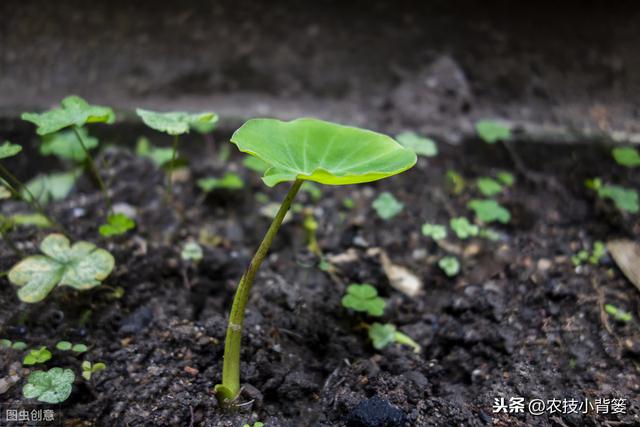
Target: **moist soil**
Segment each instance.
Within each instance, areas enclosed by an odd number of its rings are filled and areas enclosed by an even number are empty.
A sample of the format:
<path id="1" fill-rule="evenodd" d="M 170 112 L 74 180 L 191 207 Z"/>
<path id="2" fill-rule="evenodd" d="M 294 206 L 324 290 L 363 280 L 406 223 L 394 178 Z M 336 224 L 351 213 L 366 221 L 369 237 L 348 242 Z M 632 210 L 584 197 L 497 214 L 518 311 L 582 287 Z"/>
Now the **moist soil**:
<path id="1" fill-rule="evenodd" d="M 227 312 L 238 280 L 270 221 L 260 212 L 265 196 L 279 203 L 287 187 L 265 188 L 257 174 L 242 167 L 241 156 L 234 152 L 226 164 L 217 161 L 229 135 L 217 135 L 218 144 L 188 154 L 190 171 L 177 175 L 173 202 L 163 197 L 165 174 L 151 163 L 122 148 L 108 148 L 97 158 L 116 201 L 137 209 L 137 228 L 123 236 L 105 240 L 97 231 L 105 216 L 105 206 L 92 180 L 85 174 L 70 197 L 49 207 L 71 240 L 87 239 L 113 252 L 118 265 L 103 285 L 81 294 L 66 288 L 56 289 L 45 302 L 33 305 L 21 304 L 6 278 L 0 279 L 0 337 L 53 348 L 58 340 L 87 343 L 89 351 L 80 356 L 55 350 L 47 365 L 72 368 L 78 374 L 71 397 L 58 407 L 66 425 L 171 426 L 239 426 L 260 420 L 267 426 L 430 426 L 561 426 L 638 425 L 640 418 L 638 364 L 640 360 L 639 312 L 640 295 L 607 255 L 600 265 L 573 266 L 570 256 L 600 240 L 640 236 L 638 217 L 622 215 L 609 204 L 595 199 L 583 183 L 593 175 L 625 186 L 640 187 L 640 176 L 615 165 L 607 147 L 592 145 L 514 144 L 510 151 L 501 143 L 490 146 L 474 139 L 456 147 L 441 144 L 437 158 L 420 158 L 413 170 L 383 181 L 358 186 L 324 187 L 319 201 L 302 192 L 296 201 L 312 209 L 318 221 L 318 244 L 336 269 L 331 275 L 319 268 L 319 259 L 308 251 L 300 211 L 283 226 L 256 280 L 246 315 L 241 372 L 243 388 L 237 409 L 225 412 L 217 403 L 212 387 L 220 380 Z M 436 263 L 447 251 L 420 233 L 423 222 L 447 223 L 452 216 L 473 216 L 465 204 L 478 195 L 472 180 L 501 170 L 513 172 L 517 182 L 497 198 L 513 213 L 510 224 L 495 227 L 499 240 L 474 239 L 461 241 L 449 234 L 447 249 L 460 252 L 462 271 L 456 278 L 446 278 Z M 391 322 L 423 346 L 420 354 L 397 344 L 375 351 L 362 325 L 373 320 L 342 308 L 340 300 L 348 283 L 371 283 L 388 302 L 382 322 Z M 493 413 L 494 400 L 500 397 L 534 399 L 628 399 L 625 414 Z M 0 377 L 9 388 L 0 396 L 6 406 L 25 404 L 20 392 L 30 369 L 21 367 L 22 352 L 1 350 Z M 393 263 L 407 267 L 424 282 L 422 294 L 411 297 L 391 287 L 380 261 L 379 250 L 385 251 Z M 243 190 L 217 191 L 204 197 L 194 182 L 203 176 L 220 176 L 229 169 L 246 179 Z M 380 219 L 370 205 L 381 191 L 389 191 L 404 204 L 404 211 L 388 221 Z M 31 255 L 48 231 L 21 227 L 10 236 L 22 251 Z M 205 258 L 196 264 L 181 260 L 181 245 L 190 238 L 201 241 Z M 108 365 L 89 382 L 80 379 L 80 362 L 86 359 Z M 602 312 L 606 302 L 632 313 L 635 320 L 621 324 Z M 456 195 L 444 177 L 451 168 L 464 176 L 468 185 Z M 2 242 L 0 270 L 7 271 L 19 258 Z M 375 421 L 375 407 L 394 413 L 387 421 Z M 18 171 L 25 176 L 33 175 L 41 165 L 30 163 Z M 4 202 L 3 213 L 24 211 L 24 206 Z M 351 210 L 342 205 L 347 196 L 355 202 Z M 124 290 L 122 297 L 113 292 L 118 286 Z M 12 384 L 12 371 L 20 377 Z"/>

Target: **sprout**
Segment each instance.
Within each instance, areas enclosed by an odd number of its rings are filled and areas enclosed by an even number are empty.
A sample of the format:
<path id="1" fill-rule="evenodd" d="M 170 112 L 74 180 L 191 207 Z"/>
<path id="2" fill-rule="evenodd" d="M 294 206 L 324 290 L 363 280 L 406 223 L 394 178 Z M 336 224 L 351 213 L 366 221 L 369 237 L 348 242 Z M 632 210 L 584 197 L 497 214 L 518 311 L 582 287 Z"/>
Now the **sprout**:
<path id="1" fill-rule="evenodd" d="M 415 353 L 419 353 L 421 349 L 420 345 L 415 342 L 411 337 L 397 330 L 396 326 L 392 324 L 382 324 L 375 322 L 369 328 L 368 333 L 373 345 L 376 349 L 380 350 L 395 342 L 396 343 L 407 345 L 413 348 Z"/>
<path id="2" fill-rule="evenodd" d="M 49 234 L 39 246 L 44 255 L 38 255 L 27 257 L 14 266 L 9 272 L 8 277 L 11 282 L 19 287 L 18 296 L 23 302 L 32 303 L 41 301 L 57 286 L 69 286 L 79 290 L 85 290 L 99 285 L 112 271 L 115 263 L 113 256 L 106 250 L 97 248 L 91 243 L 83 241 L 78 242 L 71 246 L 69 240 L 61 234 Z"/>
<path id="3" fill-rule="evenodd" d="M 47 371 L 34 371 L 28 376 L 27 383 L 23 388 L 23 396 L 30 399 L 35 398 L 39 401 L 44 403 L 55 404 L 63 402 L 70 396 L 72 389 L 72 385 L 75 379 L 75 375 L 72 370 L 55 367 Z"/>
<path id="4" fill-rule="evenodd" d="M 577 267 L 587 262 L 593 265 L 597 265 L 599 263 L 606 253 L 606 248 L 603 242 L 599 241 L 594 242 L 592 252 L 590 253 L 586 250 L 581 250 L 576 254 L 571 257 L 572 264 Z"/>
<path id="5" fill-rule="evenodd" d="M 12 349 L 17 351 L 21 351 L 26 349 L 28 347 L 27 344 L 21 341 L 12 342 L 11 340 L 7 339 L 0 339 L 0 347 L 3 347 L 7 349 Z"/>
<path id="6" fill-rule="evenodd" d="M 33 365 L 47 362 L 49 360 L 52 358 L 52 354 L 47 348 L 43 346 L 38 349 L 33 349 L 24 357 L 23 361 L 23 365 Z"/>
<path id="7" fill-rule="evenodd" d="M 453 256 L 444 256 L 438 263 L 438 265 L 445 274 L 449 277 L 453 277 L 457 275 L 460 271 L 460 264 L 457 258 Z"/>
<path id="8" fill-rule="evenodd" d="M 128 231 L 132 229 L 136 226 L 136 222 L 123 213 L 116 213 L 108 215 L 107 224 L 104 224 L 99 227 L 99 233 L 104 237 L 110 237 L 124 234 Z"/>
<path id="9" fill-rule="evenodd" d="M 185 243 L 181 252 L 181 258 L 185 261 L 191 261 L 198 262 L 202 260 L 203 256 L 203 251 L 201 246 L 197 243 L 193 241 L 188 241 L 190 242 Z"/>
<path id="10" fill-rule="evenodd" d="M 611 304 L 605 304 L 604 307 L 605 312 L 610 315 L 616 320 L 620 322 L 626 323 L 631 321 L 632 317 L 631 313 L 627 312 Z"/>
<path id="11" fill-rule="evenodd" d="M 372 205 L 375 210 L 380 217 L 385 220 L 391 219 L 402 211 L 404 207 L 404 204 L 398 201 L 391 193 L 387 192 L 383 192 L 375 199 Z"/>
<path id="12" fill-rule="evenodd" d="M 441 240 L 447 238 L 447 230 L 445 226 L 436 224 L 424 223 L 421 230 L 423 235 L 430 237 L 435 240 Z"/>
<path id="13" fill-rule="evenodd" d="M 632 147 L 617 147 L 612 150 L 612 154 L 616 162 L 620 165 L 631 168 L 635 167 L 640 166 L 640 155 L 638 152 L 638 150 Z"/>
<path id="14" fill-rule="evenodd" d="M 220 189 L 233 190 L 240 189 L 244 187 L 244 183 L 241 177 L 234 173 L 226 172 L 223 178 L 218 178 L 210 177 L 199 179 L 196 184 L 206 193 L 208 193 L 216 189 Z"/>
<path id="15" fill-rule="evenodd" d="M 402 172 L 412 167 L 416 162 L 416 154 L 404 148 L 390 137 L 374 132 L 313 119 L 300 119 L 288 122 L 269 119 L 254 119 L 247 122 L 233 134 L 231 140 L 241 151 L 259 158 L 270 166 L 264 173 L 263 180 L 269 187 L 288 180 L 293 183 L 247 270 L 240 280 L 230 313 L 225 346 L 222 382 L 214 388 L 221 403 L 232 401 L 238 396 L 240 388 L 240 348 L 245 309 L 255 277 L 303 181 L 312 181 L 323 184 L 334 185 L 353 184 L 379 180 Z"/>
<path id="16" fill-rule="evenodd" d="M 101 362 L 93 363 L 93 364 L 89 361 L 83 361 L 81 366 L 82 368 L 82 376 L 85 380 L 90 381 L 95 373 L 99 372 L 106 369 L 106 364 Z"/>
<path id="17" fill-rule="evenodd" d="M 476 218 L 480 221 L 487 223 L 497 221 L 505 224 L 509 222 L 511 218 L 509 211 L 497 202 L 495 200 L 485 199 L 483 200 L 473 199 L 466 205 L 471 209 L 475 211 Z"/>
<path id="18" fill-rule="evenodd" d="M 72 346 L 73 346 L 71 342 L 67 341 L 61 341 L 56 344 L 56 349 L 60 350 L 61 351 L 67 351 L 71 350 Z"/>
<path id="19" fill-rule="evenodd" d="M 463 217 L 458 217 L 450 219 L 450 227 L 455 233 L 458 238 L 462 240 L 468 239 L 470 237 L 476 237 L 479 233 L 479 227 L 476 225 L 470 223 L 467 218 Z"/>
<path id="20" fill-rule="evenodd" d="M 437 145 L 432 139 L 420 136 L 413 132 L 404 132 L 396 136 L 396 140 L 405 147 L 413 151 L 419 156 L 432 157 L 436 156 L 438 153 Z"/>
<path id="21" fill-rule="evenodd" d="M 342 305 L 346 308 L 361 312 L 365 312 L 372 316 L 382 316 L 385 308 L 385 301 L 377 295 L 378 293 L 376 288 L 369 284 L 350 284 L 347 288 L 347 292 L 341 301 Z"/>
<path id="22" fill-rule="evenodd" d="M 475 123 L 476 132 L 481 139 L 488 144 L 493 144 L 499 141 L 505 141 L 511 138 L 511 128 L 502 122 L 494 120 L 481 120 Z"/>

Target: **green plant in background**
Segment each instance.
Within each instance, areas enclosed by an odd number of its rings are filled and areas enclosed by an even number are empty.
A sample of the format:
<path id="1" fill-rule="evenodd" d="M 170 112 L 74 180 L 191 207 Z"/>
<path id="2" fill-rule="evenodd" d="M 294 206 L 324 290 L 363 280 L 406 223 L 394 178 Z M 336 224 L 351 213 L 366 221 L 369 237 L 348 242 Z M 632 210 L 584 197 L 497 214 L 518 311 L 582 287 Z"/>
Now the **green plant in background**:
<path id="1" fill-rule="evenodd" d="M 404 204 L 398 201 L 391 193 L 387 192 L 383 192 L 373 201 L 372 205 L 379 217 L 385 220 L 389 220 L 401 212 L 404 208 Z"/>
<path id="2" fill-rule="evenodd" d="M 489 197 L 496 195 L 501 193 L 503 189 L 501 183 L 492 178 L 488 177 L 482 177 L 477 180 L 476 184 L 479 190 L 484 196 Z"/>
<path id="3" fill-rule="evenodd" d="M 590 189 L 594 190 L 601 199 L 611 199 L 617 208 L 617 209 L 634 214 L 640 212 L 640 205 L 638 193 L 635 190 L 615 185 L 604 184 L 600 178 L 594 178 L 586 181 L 585 186 Z"/>
<path id="4" fill-rule="evenodd" d="M 34 398 L 43 403 L 56 404 L 64 402 L 71 394 L 73 382 L 75 381 L 75 375 L 71 369 L 63 369 L 58 367 L 54 367 L 47 371 L 34 371 L 28 376 L 27 381 L 22 391 L 24 397 L 30 399 Z"/>
<path id="5" fill-rule="evenodd" d="M 243 152 L 256 156 L 270 165 L 261 179 L 269 186 L 289 181 L 293 183 L 265 236 L 237 288 L 230 314 L 225 345 L 222 381 L 215 389 L 218 398 L 222 403 L 233 401 L 238 395 L 240 388 L 240 351 L 245 309 L 255 277 L 292 202 L 304 181 L 313 181 L 321 184 L 336 185 L 353 184 L 379 180 L 402 172 L 412 167 L 416 162 L 416 153 L 404 148 L 390 137 L 374 132 L 313 119 L 300 119 L 287 122 L 270 119 L 254 119 L 247 122 L 233 134 L 231 141 Z"/>
<path id="6" fill-rule="evenodd" d="M 12 349 L 18 351 L 24 350 L 28 347 L 27 344 L 21 341 L 12 342 L 11 340 L 7 339 L 0 339 L 0 347 L 8 349 Z"/>
<path id="7" fill-rule="evenodd" d="M 300 189 L 301 192 L 307 193 L 311 197 L 312 201 L 316 202 L 320 200 L 322 196 L 322 191 L 321 187 L 311 182 L 307 181 L 308 182 L 304 182 Z"/>
<path id="8" fill-rule="evenodd" d="M 433 157 L 438 154 L 437 144 L 432 139 L 420 136 L 414 132 L 408 132 L 404 132 L 396 136 L 397 141 L 406 148 L 410 149 L 415 152 L 418 156 Z"/>
<path id="9" fill-rule="evenodd" d="M 510 173 L 505 171 L 500 171 L 496 176 L 499 181 L 506 186 L 511 187 L 515 183 L 515 179 L 514 175 Z"/>
<path id="10" fill-rule="evenodd" d="M 52 353 L 45 347 L 43 346 L 38 349 L 31 349 L 28 354 L 24 357 L 23 361 L 23 365 L 32 365 L 44 363 L 52 358 Z"/>
<path id="11" fill-rule="evenodd" d="M 435 240 L 441 240 L 447 238 L 447 230 L 445 226 L 436 224 L 426 223 L 422 225 L 421 231 L 423 235 L 430 237 Z"/>
<path id="12" fill-rule="evenodd" d="M 244 182 L 240 176 L 232 172 L 228 172 L 224 174 L 223 178 L 208 177 L 199 179 L 197 182 L 198 187 L 206 193 L 208 193 L 217 189 L 235 190 L 240 189 L 244 187 Z"/>
<path id="13" fill-rule="evenodd" d="M 446 256 L 441 258 L 438 264 L 442 271 L 449 277 L 453 277 L 459 274 L 460 270 L 460 264 L 458 260 L 455 256 Z"/>
<path id="14" fill-rule="evenodd" d="M 621 309 L 611 304 L 605 304 L 604 307 L 605 312 L 611 316 L 617 321 L 625 323 L 629 323 L 632 319 L 632 315 L 628 312 Z"/>
<path id="15" fill-rule="evenodd" d="M 351 197 L 347 197 L 342 200 L 342 206 L 346 209 L 352 210 L 355 206 L 355 203 L 353 199 Z"/>
<path id="16" fill-rule="evenodd" d="M 22 198 L 26 198 L 29 194 L 33 195 L 38 202 L 45 205 L 53 201 L 57 201 L 64 200 L 73 189 L 78 178 L 81 172 L 78 170 L 74 170 L 67 172 L 60 172 L 48 174 L 39 174 L 27 183 Z"/>
<path id="17" fill-rule="evenodd" d="M 169 198 L 173 198 L 173 182 L 172 173 L 174 169 L 178 151 L 177 150 L 180 135 L 188 133 L 194 126 L 215 125 L 218 120 L 217 114 L 210 112 L 195 113 L 177 112 L 157 112 L 141 109 L 137 109 L 136 111 L 146 125 L 155 130 L 166 133 L 173 137 L 172 154 L 170 162 L 170 170 L 168 178 L 167 194 Z"/>
<path id="18" fill-rule="evenodd" d="M 157 168 L 162 168 L 171 162 L 173 155 L 173 148 L 157 147 L 153 146 L 146 137 L 141 137 L 137 140 L 136 149 L 136 155 L 150 159 Z"/>
<path id="19" fill-rule="evenodd" d="M 385 301 L 379 296 L 376 288 L 369 284 L 351 284 L 347 287 L 346 292 L 341 301 L 342 305 L 346 308 L 361 312 L 365 312 L 372 316 L 383 316 L 385 305 Z"/>
<path id="20" fill-rule="evenodd" d="M 617 147 L 612 150 L 612 155 L 616 162 L 620 165 L 627 167 L 632 168 L 640 166 L 640 155 L 637 149 L 632 147 Z"/>
<path id="21" fill-rule="evenodd" d="M 403 344 L 412 347 L 415 353 L 419 353 L 421 349 L 420 345 L 415 342 L 411 337 L 397 330 L 396 326 L 392 324 L 381 324 L 376 322 L 371 325 L 368 330 L 368 334 L 374 347 L 378 350 L 382 349 L 393 343 Z"/>
<path id="22" fill-rule="evenodd" d="M 74 132 L 70 130 L 64 130 L 62 131 L 53 133 L 42 136 L 42 140 L 39 150 L 41 154 L 46 156 L 51 155 L 55 156 L 62 160 L 70 160 L 77 163 L 82 163 L 87 159 L 87 155 Z M 85 128 L 79 128 L 78 132 L 88 151 L 98 147 L 99 143 L 98 139 L 90 136 Z"/>
<path id="23" fill-rule="evenodd" d="M 586 250 L 581 250 L 576 254 L 571 257 L 572 262 L 576 267 L 581 265 L 587 262 L 593 265 L 599 264 L 601 260 L 606 254 L 606 247 L 602 241 L 596 241 L 593 245 L 592 252 L 590 253 Z"/>
<path id="24" fill-rule="evenodd" d="M 203 250 L 201 246 L 197 242 L 193 241 L 189 241 L 185 243 L 181 252 L 181 256 L 182 260 L 189 262 L 200 262 L 203 258 Z"/>
<path id="25" fill-rule="evenodd" d="M 264 161 L 259 158 L 248 155 L 250 156 L 245 156 L 242 162 L 245 167 L 249 169 L 259 173 L 263 173 L 270 168 L 270 164 Z"/>
<path id="26" fill-rule="evenodd" d="M 481 200 L 477 199 L 473 199 L 466 205 L 474 211 L 477 219 L 485 223 L 489 223 L 497 221 L 507 225 L 511 218 L 510 212 L 496 201 L 488 199 Z"/>
<path id="27" fill-rule="evenodd" d="M 450 219 L 450 226 L 451 228 L 459 239 L 464 240 L 468 239 L 468 238 L 477 236 L 479 233 L 479 228 L 476 224 L 471 224 L 467 218 L 463 217 L 458 217 Z"/>
<path id="28" fill-rule="evenodd" d="M 108 107 L 93 105 L 88 104 L 85 100 L 77 96 L 69 96 L 62 100 L 59 107 L 40 114 L 36 113 L 22 113 L 22 119 L 31 122 L 37 126 L 37 134 L 42 136 L 49 135 L 64 129 L 70 128 L 76 137 L 79 144 L 85 154 L 88 165 L 98 184 L 107 204 L 109 212 L 111 209 L 111 200 L 103 180 L 90 153 L 87 145 L 80 130 L 85 125 L 91 123 L 99 123 L 112 124 L 115 120 L 115 115 L 112 109 Z"/>
<path id="29" fill-rule="evenodd" d="M 113 270 L 115 263 L 113 256 L 106 250 L 97 248 L 94 244 L 83 241 L 78 242 L 71 246 L 69 240 L 61 234 L 50 234 L 40 243 L 40 249 L 44 255 L 38 255 L 27 257 L 14 266 L 9 272 L 8 277 L 10 282 L 20 287 L 18 291 L 18 296 L 23 302 L 32 303 L 41 301 L 57 286 L 69 286 L 78 290 L 86 290 L 99 285 Z"/>
<path id="30" fill-rule="evenodd" d="M 447 186 L 452 194 L 457 195 L 461 194 L 465 190 L 466 183 L 462 175 L 454 170 L 448 170 L 445 177 Z"/>
<path id="31" fill-rule="evenodd" d="M 107 224 L 104 224 L 99 227 L 99 233 L 104 237 L 110 237 L 124 234 L 128 231 L 132 229 L 136 226 L 136 222 L 123 213 L 115 213 L 113 214 L 109 214 L 107 218 Z"/>
<path id="32" fill-rule="evenodd" d="M 511 131 L 510 127 L 501 121 L 493 120 L 480 120 L 475 123 L 475 130 L 479 137 L 485 142 L 489 144 L 493 144 L 499 141 L 508 141 L 511 137 Z"/>
<path id="33" fill-rule="evenodd" d="M 303 227 L 305 229 L 307 240 L 307 247 L 309 251 L 319 257 L 322 257 L 322 252 L 318 243 L 317 235 L 318 223 L 315 218 L 312 208 L 305 208 L 303 211 L 304 214 Z"/>
<path id="34" fill-rule="evenodd" d="M 102 363 L 103 362 L 92 363 L 88 360 L 83 361 L 81 366 L 82 370 L 82 376 L 85 380 L 90 381 L 95 373 L 99 372 L 106 369 L 106 364 Z"/>

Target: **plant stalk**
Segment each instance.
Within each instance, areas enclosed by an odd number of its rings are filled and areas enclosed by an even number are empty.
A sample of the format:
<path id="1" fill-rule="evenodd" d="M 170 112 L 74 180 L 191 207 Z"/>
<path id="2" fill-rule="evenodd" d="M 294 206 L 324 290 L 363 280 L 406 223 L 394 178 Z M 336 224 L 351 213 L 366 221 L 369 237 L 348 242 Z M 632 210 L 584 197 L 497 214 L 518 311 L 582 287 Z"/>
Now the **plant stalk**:
<path id="1" fill-rule="evenodd" d="M 175 168 L 175 164 L 177 156 L 177 151 L 179 136 L 175 134 L 173 141 L 172 147 L 173 151 L 172 152 L 172 156 L 170 164 L 170 169 L 168 175 L 167 197 L 171 201 L 173 198 L 173 175 Z"/>
<path id="2" fill-rule="evenodd" d="M 85 153 L 88 164 L 91 171 L 98 183 L 100 189 L 105 199 L 109 213 L 113 212 L 112 211 L 112 203 L 104 182 L 101 176 L 98 171 L 92 156 L 87 148 L 83 139 L 79 131 L 77 126 L 72 126 L 73 131 L 82 148 Z"/>
<path id="3" fill-rule="evenodd" d="M 293 184 L 278 211 L 257 250 L 246 271 L 240 280 L 233 302 L 229 318 L 225 346 L 222 379 L 222 383 L 216 386 L 215 390 L 219 401 L 223 403 L 234 400 L 238 396 L 240 389 L 240 353 L 243 324 L 246 306 L 255 277 L 294 199 L 303 181 L 297 179 Z"/>

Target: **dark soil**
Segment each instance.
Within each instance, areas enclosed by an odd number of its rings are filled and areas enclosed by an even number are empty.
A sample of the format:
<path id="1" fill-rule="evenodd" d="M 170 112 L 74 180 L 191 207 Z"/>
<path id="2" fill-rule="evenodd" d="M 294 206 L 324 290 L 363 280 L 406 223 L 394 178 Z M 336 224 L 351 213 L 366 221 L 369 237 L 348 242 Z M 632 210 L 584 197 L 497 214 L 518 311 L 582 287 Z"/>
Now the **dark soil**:
<path id="1" fill-rule="evenodd" d="M 584 179 L 593 176 L 639 188 L 640 175 L 623 172 L 610 158 L 607 148 L 595 146 L 516 145 L 525 166 L 543 177 L 534 183 L 515 167 L 505 148 L 470 140 L 461 148 L 442 146 L 439 157 L 420 160 L 413 170 L 382 182 L 358 186 L 324 187 L 322 200 L 314 204 L 306 192 L 297 197 L 300 203 L 313 207 L 319 222 L 319 244 L 327 256 L 355 252 L 350 262 L 337 264 L 334 277 L 318 269 L 318 260 L 307 251 L 300 213 L 283 227 L 259 275 L 247 313 L 242 360 L 243 393 L 238 411 L 222 412 L 212 391 L 221 373 L 226 317 L 235 285 L 270 221 L 260 215 L 256 194 L 260 192 L 279 202 L 287 188 L 267 189 L 253 172 L 243 169 L 236 154 L 227 165 L 216 164 L 214 156 L 192 155 L 191 176 L 177 183 L 175 206 L 169 206 L 163 196 L 163 174 L 150 163 L 120 149 L 108 149 L 100 157 L 116 202 L 132 204 L 138 211 L 138 228 L 125 236 L 106 241 L 96 232 L 105 215 L 103 201 L 86 175 L 71 197 L 50 207 L 70 238 L 91 240 L 113 252 L 118 265 L 104 285 L 84 294 L 57 288 L 44 304 L 20 304 L 11 285 L 3 277 L 0 289 L 0 336 L 52 348 L 59 339 L 87 343 L 91 349 L 80 358 L 56 351 L 47 366 L 66 366 L 78 371 L 82 359 L 105 362 L 108 368 L 88 383 L 78 377 L 71 398 L 60 406 L 66 425 L 240 426 L 245 422 L 264 421 L 266 426 L 312 426 L 373 425 L 371 409 L 381 409 L 396 425 L 404 419 L 412 426 L 492 425 L 553 426 L 640 425 L 639 325 L 640 295 L 607 257 L 602 265 L 574 268 L 569 257 L 593 242 L 619 236 L 640 237 L 638 218 L 618 214 L 612 206 L 595 200 L 583 186 Z M 516 173 L 517 183 L 499 199 L 514 214 L 510 225 L 499 228 L 501 241 L 448 239 L 463 250 L 463 271 L 455 280 L 443 276 L 436 263 L 445 252 L 419 232 L 424 221 L 446 223 L 451 216 L 471 216 L 465 203 L 477 193 L 471 185 L 460 196 L 449 193 L 444 174 L 454 168 L 469 180 L 504 169 Z M 360 324 L 366 319 L 345 310 L 339 302 L 346 283 L 372 283 L 388 301 L 383 321 L 393 323 L 423 346 L 421 355 L 398 345 L 375 351 Z M 494 399 L 522 396 L 525 400 L 627 398 L 626 414 L 494 414 Z M 384 248 L 393 262 L 407 267 L 424 281 L 424 294 L 411 298 L 391 287 L 372 248 Z M 221 174 L 225 169 L 237 170 L 248 183 L 243 191 L 214 193 L 203 200 L 194 183 L 198 177 Z M 1 396 L 5 404 L 19 405 L 27 369 L 20 367 L 21 352 L 1 350 L 0 379 L 17 370 L 20 380 Z M 403 213 L 387 222 L 377 217 L 370 204 L 380 191 L 390 191 L 406 205 Z M 181 244 L 190 237 L 206 241 L 204 260 L 196 266 L 180 259 Z M 37 242 L 48 232 L 24 227 L 10 235 L 25 253 L 35 253 Z M 617 323 L 602 313 L 602 304 L 611 303 L 635 315 L 631 323 Z M 2 243 L 0 269 L 5 271 L 19 259 Z M 344 197 L 354 198 L 352 211 L 341 206 Z M 4 213 L 21 209 L 19 205 L 4 203 Z M 113 297 L 113 288 L 124 287 L 124 297 Z M 32 173 L 31 167 L 20 170 L 26 176 Z"/>

